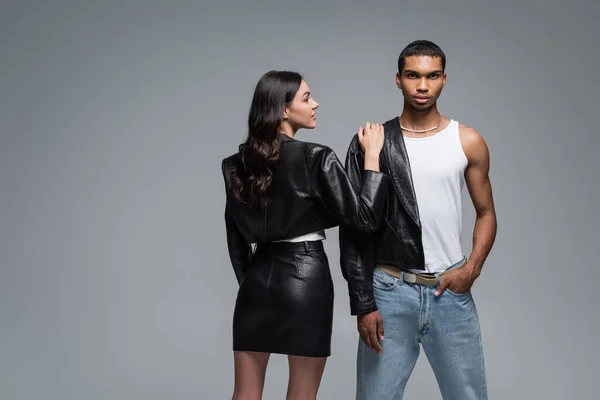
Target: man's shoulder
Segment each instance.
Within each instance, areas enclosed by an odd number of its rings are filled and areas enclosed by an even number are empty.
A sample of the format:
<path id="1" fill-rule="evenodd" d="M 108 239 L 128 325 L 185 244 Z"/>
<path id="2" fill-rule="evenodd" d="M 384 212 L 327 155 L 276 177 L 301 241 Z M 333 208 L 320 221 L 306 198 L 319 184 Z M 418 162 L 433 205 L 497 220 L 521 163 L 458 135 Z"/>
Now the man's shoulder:
<path id="1" fill-rule="evenodd" d="M 393 117 L 383 123 L 385 136 L 385 141 L 391 140 L 394 134 L 397 133 L 397 128 L 399 125 L 397 122 L 398 117 Z M 358 133 L 354 133 L 349 145 L 349 152 L 361 152 L 362 150 L 358 138 Z"/>
<path id="2" fill-rule="evenodd" d="M 459 134 L 466 137 L 467 138 L 475 138 L 473 137 L 481 136 L 478 131 L 474 128 L 470 126 L 466 125 L 462 123 L 458 123 Z"/>
<path id="3" fill-rule="evenodd" d="M 461 142 L 463 146 L 476 147 L 480 146 L 485 145 L 485 141 L 482 135 L 474 128 L 461 123 L 458 124 L 459 135 Z"/>
<path id="4" fill-rule="evenodd" d="M 459 137 L 464 152 L 469 162 L 474 162 L 478 160 L 487 160 L 489 157 L 489 151 L 486 143 L 482 135 L 475 129 L 469 126 L 463 124 L 459 124 Z"/>

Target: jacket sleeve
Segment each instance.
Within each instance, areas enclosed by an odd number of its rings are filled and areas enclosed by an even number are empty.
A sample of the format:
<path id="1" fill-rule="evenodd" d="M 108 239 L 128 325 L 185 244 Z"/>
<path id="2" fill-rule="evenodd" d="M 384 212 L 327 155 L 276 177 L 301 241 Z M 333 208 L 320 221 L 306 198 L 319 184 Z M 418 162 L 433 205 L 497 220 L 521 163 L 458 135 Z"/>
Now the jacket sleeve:
<path id="1" fill-rule="evenodd" d="M 378 228 L 385 207 L 390 181 L 388 176 L 380 172 L 370 171 L 364 171 L 362 182 L 357 185 L 353 185 L 342 164 L 332 149 L 325 146 L 316 146 L 311 149 L 308 158 L 308 172 L 312 195 L 318 198 L 326 210 L 336 217 L 341 224 L 352 226 L 362 231 L 371 232 Z"/>
<path id="2" fill-rule="evenodd" d="M 376 244 L 374 234 L 362 232 L 348 225 L 339 225 L 340 261 L 342 273 L 348 284 L 351 314 L 356 315 L 378 310 L 373 294 L 373 272 L 376 262 Z M 361 150 L 356 135 L 348 148 L 345 164 L 348 176 L 354 188 L 359 188 L 367 171 L 363 171 L 364 156 Z"/>
<path id="3" fill-rule="evenodd" d="M 226 208 L 225 214 L 225 218 L 227 242 L 229 255 L 238 284 L 240 284 L 249 265 L 251 256 L 251 246 L 245 239 L 239 230 L 233 218 Z"/>
<path id="4" fill-rule="evenodd" d="M 229 210 L 228 200 L 224 212 L 228 251 L 233 268 L 238 284 L 240 284 L 248 267 L 252 253 L 250 244 L 247 241 L 242 234 Z M 227 175 L 225 159 L 222 164 L 222 171 L 226 186 L 227 188 Z"/>

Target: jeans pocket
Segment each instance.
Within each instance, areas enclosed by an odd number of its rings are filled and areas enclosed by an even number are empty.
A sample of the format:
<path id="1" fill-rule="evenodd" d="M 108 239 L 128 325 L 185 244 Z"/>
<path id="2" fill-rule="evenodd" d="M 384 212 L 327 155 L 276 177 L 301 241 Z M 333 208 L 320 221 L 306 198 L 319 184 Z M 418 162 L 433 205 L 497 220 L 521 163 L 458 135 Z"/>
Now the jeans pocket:
<path id="1" fill-rule="evenodd" d="M 470 295 L 471 293 L 471 291 L 470 290 L 465 293 L 458 293 L 453 291 L 448 288 L 446 288 L 446 292 L 447 292 L 452 295 L 456 297 L 465 297 Z"/>
<path id="2" fill-rule="evenodd" d="M 389 291 L 393 289 L 397 286 L 398 282 L 398 278 L 388 274 L 376 268 L 373 273 L 373 287 L 378 290 Z"/>

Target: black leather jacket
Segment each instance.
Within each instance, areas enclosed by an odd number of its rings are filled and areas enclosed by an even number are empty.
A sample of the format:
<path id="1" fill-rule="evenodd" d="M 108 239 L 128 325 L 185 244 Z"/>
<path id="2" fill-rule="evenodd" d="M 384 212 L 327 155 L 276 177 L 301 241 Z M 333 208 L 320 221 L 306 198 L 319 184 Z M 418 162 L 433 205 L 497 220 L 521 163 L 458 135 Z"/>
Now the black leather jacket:
<path id="1" fill-rule="evenodd" d="M 250 243 L 263 243 L 291 238 L 343 224 L 354 227 L 357 231 L 373 232 L 379 225 L 389 190 L 389 177 L 379 172 L 362 170 L 364 165 L 360 165 L 361 175 L 352 183 L 348 177 L 343 165 L 331 148 L 322 145 L 296 140 L 281 134 L 280 160 L 272 167 L 273 175 L 272 183 L 266 194 L 271 203 L 265 208 L 250 209 L 233 196 L 230 168 L 239 164 L 239 152 L 224 159 L 222 165 L 227 197 L 225 215 L 228 249 L 236 277 L 240 283 L 251 258 Z"/>
<path id="2" fill-rule="evenodd" d="M 391 178 L 393 189 L 389 191 L 389 196 L 380 228 L 373 234 L 366 234 L 347 226 L 340 226 L 340 257 L 343 274 L 348 283 L 350 298 L 351 313 L 354 315 L 377 310 L 373 294 L 372 280 L 374 267 L 378 264 L 395 266 L 403 270 L 414 269 L 424 269 L 424 256 L 418 207 L 414 190 L 408 157 L 398 117 L 384 123 L 385 142 L 380 159 L 380 170 Z M 349 146 L 346 161 L 346 170 L 355 188 L 359 187 L 362 175 L 361 167 L 364 157 L 355 135 Z"/>

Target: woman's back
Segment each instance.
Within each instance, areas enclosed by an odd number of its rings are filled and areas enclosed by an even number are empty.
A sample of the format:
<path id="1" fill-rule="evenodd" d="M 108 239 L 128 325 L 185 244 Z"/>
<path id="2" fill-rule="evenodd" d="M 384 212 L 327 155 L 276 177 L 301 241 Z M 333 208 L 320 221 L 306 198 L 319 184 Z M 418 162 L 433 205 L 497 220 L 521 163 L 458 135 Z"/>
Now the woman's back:
<path id="1" fill-rule="evenodd" d="M 338 219 L 325 208 L 321 200 L 321 191 L 322 181 L 316 165 L 320 160 L 330 158 L 333 152 L 330 148 L 319 144 L 295 140 L 285 135 L 281 135 L 280 159 L 271 167 L 273 174 L 272 182 L 266 192 L 269 203 L 265 208 L 251 208 L 236 199 L 232 190 L 230 167 L 238 166 L 240 158 L 239 153 L 227 157 L 222 164 L 227 196 L 227 212 L 232 216 L 245 239 L 251 243 L 262 243 L 288 239 L 339 225 Z"/>

